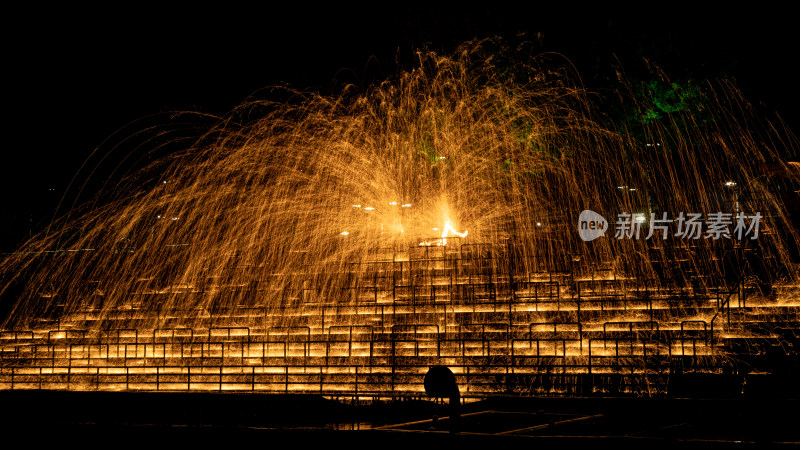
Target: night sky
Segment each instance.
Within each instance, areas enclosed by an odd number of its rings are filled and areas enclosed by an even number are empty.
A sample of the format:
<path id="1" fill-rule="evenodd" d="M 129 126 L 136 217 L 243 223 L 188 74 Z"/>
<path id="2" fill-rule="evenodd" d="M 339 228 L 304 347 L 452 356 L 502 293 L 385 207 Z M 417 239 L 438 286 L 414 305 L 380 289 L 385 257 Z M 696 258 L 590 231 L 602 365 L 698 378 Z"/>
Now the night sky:
<path id="1" fill-rule="evenodd" d="M 574 63 L 591 88 L 599 88 L 612 56 L 634 67 L 643 55 L 651 55 L 672 74 L 699 76 L 733 75 L 753 102 L 766 104 L 765 111 L 777 111 L 797 133 L 800 128 L 796 63 L 800 41 L 794 14 L 787 10 L 752 11 L 616 10 L 544 9 L 538 6 L 481 11 L 434 10 L 417 7 L 378 12 L 332 8 L 321 10 L 304 6 L 291 10 L 241 10 L 152 9 L 12 11 L 5 17 L 3 62 L 5 111 L 4 139 L 0 160 L 3 193 L 0 208 L 0 251 L 9 251 L 47 222 L 73 176 L 92 151 L 118 130 L 141 118 L 156 115 L 155 121 L 169 116 L 161 113 L 182 109 L 222 115 L 260 88 L 281 83 L 325 93 L 335 92 L 343 83 L 367 84 L 395 73 L 397 59 L 404 68 L 410 63 L 411 50 L 422 46 L 450 53 L 459 42 L 477 37 L 541 33 L 542 50 L 562 53 Z"/>

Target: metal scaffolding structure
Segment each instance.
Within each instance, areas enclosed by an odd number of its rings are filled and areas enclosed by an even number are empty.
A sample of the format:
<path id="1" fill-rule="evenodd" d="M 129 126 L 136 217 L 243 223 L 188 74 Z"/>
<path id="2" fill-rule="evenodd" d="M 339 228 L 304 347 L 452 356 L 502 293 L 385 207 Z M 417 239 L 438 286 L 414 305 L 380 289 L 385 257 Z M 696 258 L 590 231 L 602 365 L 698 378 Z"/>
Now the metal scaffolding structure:
<path id="1" fill-rule="evenodd" d="M 777 298 L 753 296 L 746 281 L 732 287 L 664 286 L 654 279 L 619 278 L 611 271 L 565 258 L 563 265 L 544 267 L 536 261 L 487 245 L 462 243 L 455 237 L 448 245 L 413 247 L 404 252 L 377 252 L 374 260 L 350 264 L 336 273 L 343 281 L 339 298 L 321 298 L 315 286 L 320 267 L 298 275 L 308 280 L 304 289 L 281 293 L 286 300 L 280 305 L 258 304 L 266 291 L 275 287 L 270 280 L 244 280 L 214 286 L 218 308 L 170 307 L 159 308 L 157 320 L 143 316 L 136 305 L 170 295 L 181 300 L 170 304 L 193 305 L 192 297 L 212 289 L 211 283 L 161 293 L 141 288 L 130 301 L 98 320 L 97 307 L 88 299 L 84 308 L 58 317 L 42 318 L 35 328 L 0 332 L 0 389 L 136 390 L 151 391 L 243 391 L 317 393 L 329 396 L 377 398 L 423 395 L 423 378 L 430 365 L 446 365 L 453 371 L 464 397 L 495 395 L 629 395 L 656 396 L 668 393 L 670 378 L 689 373 L 721 375 L 741 372 L 768 349 L 797 343 L 800 303 L 783 301 L 799 291 L 791 286 L 777 286 Z"/>

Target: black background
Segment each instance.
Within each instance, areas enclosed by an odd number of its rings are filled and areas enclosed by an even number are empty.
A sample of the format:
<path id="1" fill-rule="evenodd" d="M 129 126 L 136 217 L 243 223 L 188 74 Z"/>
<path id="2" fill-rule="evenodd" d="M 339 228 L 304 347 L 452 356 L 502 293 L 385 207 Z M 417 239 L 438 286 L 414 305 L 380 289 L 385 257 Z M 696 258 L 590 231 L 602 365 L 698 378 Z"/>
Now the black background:
<path id="1" fill-rule="evenodd" d="M 781 115 L 795 131 L 800 124 L 796 66 L 798 37 L 795 15 L 788 9 L 733 10 L 724 6 L 701 11 L 696 5 L 649 8 L 586 9 L 570 5 L 560 8 L 545 8 L 537 4 L 521 7 L 490 3 L 494 9 L 468 10 L 459 7 L 435 9 L 404 6 L 391 9 L 297 6 L 293 8 L 199 9 L 195 4 L 183 7 L 118 7 L 113 10 L 69 7 L 56 10 L 44 6 L 8 11 L 4 19 L 3 40 L 4 139 L 0 143 L 0 251 L 9 251 L 48 222 L 74 175 L 96 147 L 130 122 L 165 111 L 188 110 L 222 115 L 262 87 L 284 83 L 300 89 L 334 92 L 344 83 L 364 85 L 393 73 L 410 64 L 412 49 L 423 47 L 448 53 L 464 40 L 498 35 L 514 36 L 521 32 L 541 37 L 542 50 L 561 53 L 573 62 L 591 88 L 600 87 L 614 57 L 631 68 L 648 55 L 676 76 L 734 76 L 750 99 Z"/>

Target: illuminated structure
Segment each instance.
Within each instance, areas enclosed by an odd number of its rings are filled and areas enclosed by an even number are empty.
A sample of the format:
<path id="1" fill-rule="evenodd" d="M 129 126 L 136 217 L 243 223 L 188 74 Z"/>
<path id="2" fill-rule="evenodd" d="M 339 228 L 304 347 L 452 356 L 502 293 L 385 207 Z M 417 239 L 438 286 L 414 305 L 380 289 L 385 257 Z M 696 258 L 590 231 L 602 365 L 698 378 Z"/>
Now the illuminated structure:
<path id="1" fill-rule="evenodd" d="M 44 321 L 34 330 L 2 333 L 0 387 L 7 389 L 150 390 L 223 390 L 321 393 L 327 395 L 378 397 L 419 394 L 427 367 L 441 363 L 453 369 L 465 397 L 493 394 L 631 394 L 656 396 L 666 392 L 669 379 L 679 373 L 736 373 L 751 356 L 786 341 L 779 324 L 800 321 L 798 304 L 760 298 L 746 299 L 741 288 L 732 291 L 659 288 L 646 280 L 616 280 L 598 272 L 580 273 L 579 260 L 558 270 L 538 271 L 534 262 L 489 246 L 449 237 L 447 246 L 424 246 L 358 263 L 371 267 L 353 280 L 336 300 L 318 301 L 308 290 L 290 291 L 291 302 L 304 304 L 300 316 L 292 308 L 236 307 L 213 306 L 209 309 L 174 308 L 161 310 L 161 328 L 136 327 L 139 305 L 154 298 L 176 295 L 186 304 L 203 291 L 190 286 L 171 293 L 154 291 L 143 286 L 131 304 L 116 308 L 111 315 L 125 325 L 106 324 L 103 330 L 84 328 L 98 312 L 90 307 L 55 320 Z M 270 283 L 260 282 L 217 284 L 210 280 L 205 289 L 241 303 L 260 296 Z M 784 286 L 778 298 L 795 297 L 798 289 Z M 360 272 L 351 265 L 340 276 Z M 191 327 L 181 326 L 187 319 L 195 324 Z"/>

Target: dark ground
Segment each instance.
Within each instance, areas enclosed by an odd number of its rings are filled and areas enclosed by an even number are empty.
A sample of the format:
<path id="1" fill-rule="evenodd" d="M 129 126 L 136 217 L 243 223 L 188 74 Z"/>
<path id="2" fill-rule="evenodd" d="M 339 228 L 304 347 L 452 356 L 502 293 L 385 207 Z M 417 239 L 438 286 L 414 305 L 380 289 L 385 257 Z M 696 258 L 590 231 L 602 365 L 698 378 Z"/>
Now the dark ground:
<path id="1" fill-rule="evenodd" d="M 692 399 L 581 398 L 491 398 L 465 405 L 457 425 L 452 426 L 447 405 L 417 400 L 354 406 L 311 395 L 293 395 L 19 391 L 2 391 L 0 395 L 2 410 L 0 430 L 6 442 L 20 441 L 35 444 L 107 446 L 196 445 L 207 447 L 218 445 L 255 444 L 271 447 L 286 442 L 306 446 L 312 444 L 378 444 L 391 447 L 413 445 L 512 444 L 543 448 L 570 448 L 581 446 L 627 448 L 752 448 L 765 446 L 800 446 L 799 400 L 769 399 L 706 400 Z"/>

